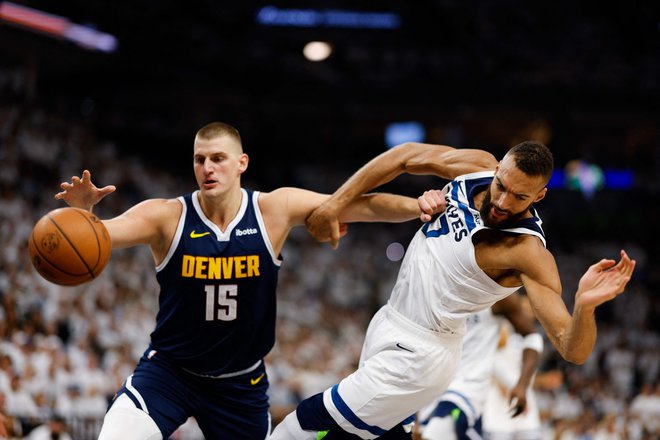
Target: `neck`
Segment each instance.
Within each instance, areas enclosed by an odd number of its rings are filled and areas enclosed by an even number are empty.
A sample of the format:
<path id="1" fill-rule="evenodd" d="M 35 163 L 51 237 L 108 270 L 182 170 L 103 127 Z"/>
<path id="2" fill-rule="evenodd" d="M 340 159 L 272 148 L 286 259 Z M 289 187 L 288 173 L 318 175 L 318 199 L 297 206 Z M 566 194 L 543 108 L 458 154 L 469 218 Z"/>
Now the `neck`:
<path id="1" fill-rule="evenodd" d="M 218 226 L 224 231 L 229 223 L 235 218 L 240 208 L 242 201 L 242 192 L 239 186 L 236 189 L 217 197 L 204 196 L 202 192 L 198 192 L 198 198 L 201 207 L 206 217 Z"/>

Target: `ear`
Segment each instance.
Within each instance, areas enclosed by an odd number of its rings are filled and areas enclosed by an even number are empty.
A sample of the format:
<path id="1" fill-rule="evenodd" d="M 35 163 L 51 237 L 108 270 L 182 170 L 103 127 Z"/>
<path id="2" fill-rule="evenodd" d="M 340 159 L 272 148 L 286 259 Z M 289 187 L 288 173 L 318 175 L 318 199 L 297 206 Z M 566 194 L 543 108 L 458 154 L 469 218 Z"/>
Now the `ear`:
<path id="1" fill-rule="evenodd" d="M 240 155 L 239 162 L 239 172 L 241 173 L 245 172 L 248 166 L 249 160 L 249 156 L 244 153 Z"/>
<path id="2" fill-rule="evenodd" d="M 534 203 L 536 203 L 543 199 L 545 196 L 547 192 L 547 187 L 546 187 L 542 189 L 536 197 L 534 201 Z"/>

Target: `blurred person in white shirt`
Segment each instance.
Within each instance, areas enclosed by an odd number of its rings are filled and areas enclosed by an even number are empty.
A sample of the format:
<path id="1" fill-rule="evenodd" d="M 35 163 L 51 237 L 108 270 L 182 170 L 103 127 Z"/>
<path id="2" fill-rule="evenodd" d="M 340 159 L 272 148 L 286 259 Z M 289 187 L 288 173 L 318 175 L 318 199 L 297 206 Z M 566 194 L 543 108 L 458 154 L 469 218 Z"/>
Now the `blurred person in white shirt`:
<path id="1" fill-rule="evenodd" d="M 72 438 L 66 430 L 67 429 L 65 419 L 59 416 L 54 416 L 47 422 L 35 428 L 27 435 L 26 440 L 72 440 Z"/>

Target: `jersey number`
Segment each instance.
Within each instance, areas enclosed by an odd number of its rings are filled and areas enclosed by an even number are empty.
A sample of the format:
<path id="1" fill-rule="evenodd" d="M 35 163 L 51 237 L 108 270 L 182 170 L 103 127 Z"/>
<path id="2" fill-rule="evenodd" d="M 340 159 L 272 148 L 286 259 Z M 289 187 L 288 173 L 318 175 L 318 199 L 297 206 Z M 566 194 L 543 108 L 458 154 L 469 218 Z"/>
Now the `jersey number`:
<path id="1" fill-rule="evenodd" d="M 237 285 L 205 285 L 206 299 L 206 306 L 205 317 L 206 321 L 212 321 L 216 320 L 227 321 L 231 321 L 237 319 Z"/>

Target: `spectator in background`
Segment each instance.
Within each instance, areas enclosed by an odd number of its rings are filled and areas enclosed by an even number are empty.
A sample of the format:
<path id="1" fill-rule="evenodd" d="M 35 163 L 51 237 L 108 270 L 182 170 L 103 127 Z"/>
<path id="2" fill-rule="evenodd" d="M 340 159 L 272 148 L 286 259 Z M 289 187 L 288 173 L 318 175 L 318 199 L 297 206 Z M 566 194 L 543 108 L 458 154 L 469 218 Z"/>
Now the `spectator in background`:
<path id="1" fill-rule="evenodd" d="M 66 423 L 64 418 L 56 415 L 45 423 L 36 427 L 27 435 L 26 440 L 72 440 L 72 438 L 67 431 Z"/>

